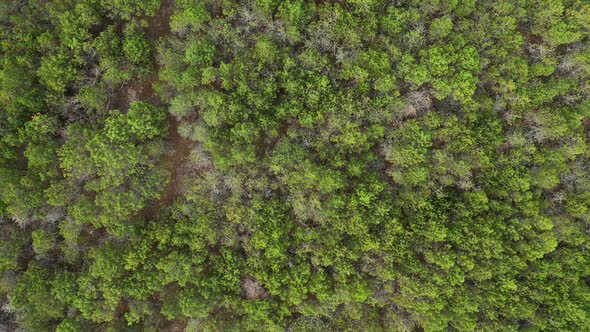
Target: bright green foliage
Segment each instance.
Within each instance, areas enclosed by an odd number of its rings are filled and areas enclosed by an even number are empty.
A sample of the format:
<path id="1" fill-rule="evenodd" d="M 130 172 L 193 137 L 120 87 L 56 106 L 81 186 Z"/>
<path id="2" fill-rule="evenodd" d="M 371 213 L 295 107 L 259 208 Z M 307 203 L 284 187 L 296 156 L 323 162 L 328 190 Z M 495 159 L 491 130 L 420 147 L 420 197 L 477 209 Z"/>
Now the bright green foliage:
<path id="1" fill-rule="evenodd" d="M 43 58 L 38 72 L 39 80 L 49 88 L 57 92 L 64 92 L 68 84 L 75 79 L 76 71 L 72 66 L 71 61 L 61 54 L 59 55 L 51 55 Z"/>
<path id="2" fill-rule="evenodd" d="M 138 140 L 148 140 L 156 137 L 162 135 L 164 129 L 162 123 L 165 118 L 165 113 L 159 108 L 147 102 L 133 102 L 130 107 L 126 115 L 127 126 L 131 134 L 136 136 Z"/>
<path id="3" fill-rule="evenodd" d="M 430 32 L 431 38 L 436 39 L 440 39 L 448 36 L 451 31 L 453 27 L 453 23 L 451 19 L 447 16 L 443 16 L 432 21 L 430 27 Z"/>
<path id="4" fill-rule="evenodd" d="M 109 10 L 111 16 L 115 18 L 120 18 L 128 20 L 135 16 L 136 17 L 144 15 L 154 15 L 155 11 L 160 7 L 161 0 L 100 0 L 98 2 L 100 6 L 103 6 Z"/>
<path id="5" fill-rule="evenodd" d="M 337 1 L 61 0 L 0 1 L 0 303 L 2 320 L 28 331 L 492 331 L 590 331 L 590 264 L 588 255 L 590 208 L 590 6 L 585 0 L 409 1 L 361 0 Z"/>
<path id="6" fill-rule="evenodd" d="M 95 192 L 93 202 L 89 202 L 82 197 L 71 197 L 72 203 L 61 201 L 55 205 L 71 204 L 73 217 L 76 222 L 113 227 L 111 231 L 119 233 L 127 226 L 117 224 L 127 219 L 145 206 L 146 200 L 158 198 L 160 190 L 166 182 L 166 175 L 164 170 L 155 167 L 155 160 L 161 155 L 160 151 L 151 152 L 150 144 L 159 144 L 154 139 L 163 134 L 165 128 L 163 124 L 164 116 L 163 110 L 145 102 L 133 102 L 126 115 L 116 110 L 111 111 L 102 129 L 73 125 L 68 128 L 68 134 L 79 139 L 67 142 L 60 150 L 61 167 L 67 177 L 77 181 L 84 181 L 84 189 Z M 99 215 L 95 214 L 97 209 L 101 211 Z"/>
<path id="7" fill-rule="evenodd" d="M 51 291 L 51 273 L 33 261 L 29 265 L 26 271 L 19 279 L 15 288 L 9 298 L 11 306 L 18 310 L 22 310 L 21 322 L 28 330 L 43 331 L 50 331 L 50 321 L 63 317 L 64 305 L 61 301 L 52 296 Z"/>
<path id="8" fill-rule="evenodd" d="M 131 63 L 138 64 L 144 62 L 148 62 L 151 55 L 151 46 L 144 36 L 138 33 L 130 33 L 126 35 L 122 45 L 122 49 L 125 56 Z"/>
<path id="9" fill-rule="evenodd" d="M 32 244 L 34 249 L 36 253 L 40 255 L 44 255 L 48 253 L 54 246 L 55 239 L 51 236 L 53 235 L 42 229 L 32 231 Z"/>
<path id="10" fill-rule="evenodd" d="M 210 13 L 208 12 L 204 2 L 200 1 L 182 0 L 184 1 L 178 1 L 178 6 L 181 8 L 173 14 L 170 19 L 170 24 L 172 31 L 177 33 L 187 29 L 193 29 L 198 30 L 202 29 L 203 24 L 208 21 L 210 17 Z"/>
<path id="11" fill-rule="evenodd" d="M 75 319 L 69 318 L 65 318 L 65 319 L 61 321 L 61 323 L 57 326 L 56 327 L 55 331 L 58 332 L 75 332 L 79 331 L 84 330 L 84 324 L 79 321 Z"/>
<path id="12" fill-rule="evenodd" d="M 100 84 L 96 86 L 90 85 L 85 86 L 81 88 L 77 97 L 83 107 L 89 111 L 93 110 L 100 111 L 104 110 L 108 100 L 108 96 L 104 84 Z"/>

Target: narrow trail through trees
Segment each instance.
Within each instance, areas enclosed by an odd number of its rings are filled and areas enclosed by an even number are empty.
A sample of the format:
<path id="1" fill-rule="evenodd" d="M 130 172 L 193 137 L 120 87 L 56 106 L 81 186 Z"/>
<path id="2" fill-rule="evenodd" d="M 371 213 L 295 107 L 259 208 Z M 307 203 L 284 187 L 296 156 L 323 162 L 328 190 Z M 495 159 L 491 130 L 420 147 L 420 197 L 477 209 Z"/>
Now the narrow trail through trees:
<path id="1" fill-rule="evenodd" d="M 197 143 L 178 134 L 177 128 L 180 120 L 168 114 L 167 119 L 169 126 L 169 131 L 168 136 L 171 147 L 171 153 L 164 156 L 162 161 L 164 166 L 170 173 L 170 181 L 162 193 L 159 199 L 144 209 L 141 214 L 146 217 L 150 217 L 154 215 L 161 209 L 167 206 L 173 202 L 179 191 L 180 176 L 179 171 L 182 167 L 191 150 Z M 174 0 L 163 0 L 160 7 L 154 16 L 147 19 L 148 25 L 145 31 L 151 40 L 156 41 L 170 34 L 170 18 L 174 4 Z M 142 82 L 138 90 L 138 99 L 149 101 L 160 107 L 167 106 L 156 95 L 153 88 L 154 83 L 158 81 L 161 64 L 156 61 L 155 68 L 153 73 L 149 78 Z"/>
<path id="2" fill-rule="evenodd" d="M 138 214 L 146 218 L 151 218 L 164 208 L 173 203 L 179 191 L 180 177 L 180 170 L 196 143 L 179 135 L 177 130 L 180 120 L 167 113 L 166 120 L 169 126 L 168 133 L 169 152 L 161 160 L 162 166 L 170 172 L 170 180 L 162 192 L 160 198 L 147 206 Z M 130 82 L 126 89 L 122 91 L 123 95 L 119 101 L 121 108 L 128 108 L 130 103 L 135 100 L 148 101 L 159 107 L 167 106 L 156 94 L 154 90 L 154 84 L 158 82 L 161 64 L 155 59 L 154 72 L 144 80 L 138 80 Z M 161 5 L 154 16 L 147 18 L 148 25 L 145 30 L 150 39 L 156 41 L 170 34 L 170 17 L 173 10 L 174 0 L 162 0 Z M 159 326 L 159 330 L 173 332 L 184 331 L 187 322 L 180 320 L 163 320 L 164 324 Z M 128 311 L 128 303 L 122 302 L 117 309 L 117 315 L 121 316 Z"/>
<path id="3" fill-rule="evenodd" d="M 159 211 L 172 203 L 180 191 L 181 181 L 181 170 L 192 150 L 198 142 L 182 137 L 178 132 L 178 125 L 183 121 L 167 113 L 168 131 L 168 152 L 162 159 L 162 165 L 170 174 L 170 181 L 163 190 L 159 199 L 146 206 L 139 214 L 144 217 L 149 218 L 155 215 Z M 128 82 L 124 87 L 115 93 L 110 109 L 128 109 L 131 102 L 138 100 L 147 101 L 159 107 L 167 106 L 159 97 L 154 89 L 154 85 L 158 83 L 161 64 L 154 58 L 154 68 L 152 73 L 143 79 L 138 79 Z M 156 42 L 165 38 L 171 33 L 170 20 L 174 7 L 174 0 L 162 0 L 161 5 L 154 15 L 145 18 L 147 25 L 144 31 L 149 39 Z"/>

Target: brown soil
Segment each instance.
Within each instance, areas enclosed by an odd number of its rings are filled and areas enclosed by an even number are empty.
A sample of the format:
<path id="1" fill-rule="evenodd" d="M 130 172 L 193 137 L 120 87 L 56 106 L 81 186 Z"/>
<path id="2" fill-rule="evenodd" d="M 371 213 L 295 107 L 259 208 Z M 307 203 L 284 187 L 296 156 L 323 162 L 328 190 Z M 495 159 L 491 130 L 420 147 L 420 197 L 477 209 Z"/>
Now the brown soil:
<path id="1" fill-rule="evenodd" d="M 543 44 L 544 42 L 543 38 L 541 36 L 531 33 L 528 29 L 524 28 L 517 29 L 523 37 L 524 37 L 526 41 L 532 44 Z"/>
<path id="2" fill-rule="evenodd" d="M 180 320 L 176 319 L 178 320 L 167 321 L 160 326 L 160 331 L 167 332 L 180 332 L 185 331 L 187 323 L 186 321 Z"/>
<path id="3" fill-rule="evenodd" d="M 147 218 L 152 217 L 160 210 L 171 204 L 179 191 L 180 176 L 179 171 L 182 167 L 184 162 L 189 155 L 196 142 L 184 138 L 178 134 L 177 128 L 180 121 L 171 116 L 167 116 L 167 120 L 169 124 L 168 138 L 172 148 L 172 153 L 165 155 L 162 160 L 162 165 L 171 173 L 171 180 L 166 187 L 157 201 L 153 202 L 141 211 L 141 215 Z M 129 83 L 124 90 L 119 103 L 122 109 L 126 109 L 132 101 L 137 100 L 149 101 L 155 105 L 165 107 L 166 105 L 156 96 L 153 86 L 158 80 L 158 75 L 161 64 L 156 63 L 153 73 L 146 80 L 135 80 Z M 151 40 L 156 41 L 170 33 L 170 26 L 169 22 L 174 6 L 174 0 L 162 0 L 161 6 L 154 16 L 145 18 L 148 23 L 145 32 Z"/>
<path id="4" fill-rule="evenodd" d="M 163 157 L 162 163 L 164 166 L 171 174 L 171 179 L 162 193 L 159 199 L 148 206 L 141 212 L 141 215 L 147 218 L 154 216 L 160 210 L 173 203 L 174 200 L 179 192 L 182 175 L 180 171 L 183 167 L 184 164 L 192 149 L 197 144 L 194 141 L 184 138 L 178 134 L 177 127 L 180 121 L 169 115 L 168 117 L 168 121 L 170 125 L 168 135 L 171 144 L 173 148 L 173 152 Z"/>
<path id="5" fill-rule="evenodd" d="M 196 142 L 186 139 L 179 135 L 177 130 L 180 120 L 168 115 L 167 120 L 169 127 L 168 136 L 171 147 L 171 153 L 166 154 L 161 161 L 161 166 L 170 172 L 171 179 L 158 200 L 152 202 L 139 213 L 146 218 L 151 218 L 164 208 L 172 204 L 178 193 L 182 176 L 180 171 Z M 141 100 L 148 101 L 160 107 L 166 107 L 165 103 L 155 94 L 153 86 L 158 80 L 160 64 L 156 63 L 153 73 L 144 80 L 132 80 L 116 95 L 111 108 L 115 109 L 126 110 L 134 100 Z M 148 25 L 145 30 L 151 40 L 156 41 L 170 33 L 169 19 L 174 7 L 174 0 L 162 0 L 161 6 L 153 17 L 146 18 Z M 158 330 L 174 332 L 185 331 L 186 321 L 180 320 L 163 320 Z M 116 316 L 120 319 L 128 309 L 128 304 L 124 301 L 116 308 Z"/>
<path id="6" fill-rule="evenodd" d="M 154 93 L 153 85 L 158 79 L 159 70 L 161 65 L 156 62 L 154 70 L 146 79 L 141 80 L 137 79 L 133 79 L 129 82 L 125 83 L 123 87 L 114 93 L 111 104 L 108 108 L 113 109 L 125 110 L 129 108 L 130 103 L 136 100 L 141 100 L 148 101 L 158 106 L 163 106 L 162 102 Z M 144 17 L 148 24 L 145 30 L 146 35 L 151 40 L 155 42 L 170 33 L 170 26 L 169 22 L 174 6 L 174 0 L 162 0 L 161 5 L 153 17 Z"/>
<path id="7" fill-rule="evenodd" d="M 179 186 L 181 178 L 180 171 L 196 142 L 185 138 L 179 135 L 177 130 L 180 120 L 172 116 L 168 115 L 167 120 L 169 123 L 169 131 L 168 136 L 173 148 L 173 152 L 163 158 L 163 164 L 171 175 L 171 180 L 168 184 L 157 202 L 146 208 L 143 214 L 145 216 L 152 216 L 159 210 L 171 204 L 179 191 Z M 174 0 L 162 0 L 161 6 L 155 15 L 148 19 L 148 27 L 145 29 L 148 35 L 153 41 L 157 40 L 163 36 L 170 34 L 170 17 L 174 8 Z M 148 100 L 161 107 L 163 104 L 159 98 L 156 98 L 153 88 L 153 83 L 157 81 L 159 71 L 161 64 L 157 63 L 153 77 L 144 84 L 148 84 L 142 91 L 141 99 Z M 153 102 L 152 99 L 158 99 Z"/>
<path id="8" fill-rule="evenodd" d="M 174 8 L 174 0 L 162 0 L 160 7 L 154 16 L 147 18 L 148 24 L 146 31 L 149 37 L 154 41 L 165 35 L 168 35 L 170 32 L 170 17 Z"/>

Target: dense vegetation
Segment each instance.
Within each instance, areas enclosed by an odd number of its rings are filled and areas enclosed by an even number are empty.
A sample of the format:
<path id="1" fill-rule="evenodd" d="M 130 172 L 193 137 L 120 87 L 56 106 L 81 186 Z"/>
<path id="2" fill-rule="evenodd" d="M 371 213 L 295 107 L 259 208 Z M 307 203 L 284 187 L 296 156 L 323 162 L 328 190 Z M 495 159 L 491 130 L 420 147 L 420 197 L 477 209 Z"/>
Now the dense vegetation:
<path id="1" fill-rule="evenodd" d="M 351 0 L 347 1 L 269 0 L 0 0 L 0 327 L 33 331 L 478 331 L 589 331 L 590 325 L 590 3 L 586 0 Z"/>

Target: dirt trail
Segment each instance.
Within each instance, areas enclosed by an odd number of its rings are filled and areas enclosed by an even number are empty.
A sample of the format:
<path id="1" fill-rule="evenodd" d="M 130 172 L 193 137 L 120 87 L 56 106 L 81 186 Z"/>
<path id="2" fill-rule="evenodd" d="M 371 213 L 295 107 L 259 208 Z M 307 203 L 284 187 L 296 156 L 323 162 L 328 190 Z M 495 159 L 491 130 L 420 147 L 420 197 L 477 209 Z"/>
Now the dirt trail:
<path id="1" fill-rule="evenodd" d="M 156 96 L 152 85 L 158 80 L 158 76 L 161 65 L 154 56 L 155 67 L 153 71 L 150 75 L 143 79 L 133 79 L 125 84 L 122 89 L 116 91 L 109 108 L 123 110 L 128 109 L 130 103 L 136 100 L 141 100 L 148 101 L 158 106 L 164 106 L 164 103 Z M 170 17 L 172 13 L 174 4 L 174 0 L 162 0 L 161 5 L 153 17 L 144 17 L 148 24 L 144 31 L 149 39 L 155 43 L 161 38 L 170 34 Z"/>
<path id="2" fill-rule="evenodd" d="M 197 144 L 194 141 L 184 138 L 178 134 L 177 128 L 179 123 L 177 119 L 169 115 L 167 118 L 170 125 L 169 130 L 168 137 L 172 147 L 173 147 L 173 152 L 164 156 L 162 162 L 163 166 L 171 173 L 171 179 L 162 193 L 159 199 L 142 210 L 141 215 L 147 218 L 154 216 L 159 210 L 173 203 L 174 200 L 178 194 L 182 178 L 181 170 L 192 149 Z"/>
<path id="3" fill-rule="evenodd" d="M 169 152 L 163 156 L 160 167 L 164 167 L 171 175 L 171 179 L 158 200 L 152 201 L 138 214 L 146 218 L 150 218 L 157 214 L 160 210 L 171 204 L 177 196 L 181 177 L 179 172 L 196 143 L 179 135 L 177 131 L 178 126 L 181 121 L 168 114 L 166 119 L 169 126 L 168 134 Z M 161 65 L 156 59 L 152 59 L 155 63 L 152 73 L 146 77 L 132 79 L 115 92 L 109 103 L 108 109 L 127 110 L 132 102 L 138 100 L 147 101 L 159 107 L 168 107 L 154 92 L 154 83 L 158 82 Z M 170 19 L 174 6 L 174 0 L 162 0 L 160 8 L 156 12 L 154 16 L 144 18 L 148 24 L 144 31 L 147 37 L 155 43 L 160 39 L 170 35 Z"/>
<path id="4" fill-rule="evenodd" d="M 156 40 L 161 37 L 170 33 L 170 17 L 172 13 L 174 6 L 174 0 L 162 0 L 160 7 L 154 16 L 146 18 L 148 22 L 148 26 L 145 31 L 152 40 Z"/>
<path id="5" fill-rule="evenodd" d="M 161 209 L 169 205 L 173 202 L 177 195 L 181 178 L 179 173 L 192 148 L 196 145 L 196 142 L 186 139 L 179 135 L 177 129 L 180 121 L 173 116 L 167 115 L 167 120 L 169 124 L 169 128 L 168 137 L 172 147 L 173 152 L 164 156 L 162 164 L 171 173 L 171 179 L 158 200 L 152 203 L 141 211 L 141 215 L 148 218 L 153 216 Z M 154 41 L 170 34 L 170 17 L 172 13 L 174 5 L 174 0 L 162 0 L 161 6 L 153 17 L 147 18 L 148 25 L 145 31 L 149 38 Z M 138 91 L 138 99 L 143 100 L 147 100 L 159 106 L 167 106 L 155 95 L 153 84 L 158 81 L 158 76 L 161 64 L 156 61 L 154 73 L 138 87 L 130 86 Z"/>
<path id="6" fill-rule="evenodd" d="M 172 204 L 177 195 L 181 178 L 181 170 L 185 162 L 196 142 L 186 139 L 179 135 L 177 129 L 180 121 L 167 113 L 167 120 L 169 124 L 168 141 L 172 150 L 161 159 L 161 166 L 170 172 L 171 179 L 158 200 L 150 202 L 139 214 L 147 219 L 153 217 L 162 209 Z M 141 100 L 148 101 L 163 108 L 167 106 L 155 93 L 153 86 L 158 80 L 161 65 L 156 59 L 153 73 L 145 79 L 131 81 L 117 95 L 112 107 L 123 110 L 128 108 L 130 103 L 135 100 Z M 162 0 L 160 7 L 153 17 L 146 17 L 148 25 L 145 29 L 147 37 L 154 42 L 170 34 L 170 19 L 174 6 L 174 0 Z M 186 321 L 180 320 L 163 320 L 159 327 L 160 331 L 178 332 L 184 330 L 186 326 Z M 117 314 L 119 318 L 128 310 L 127 303 L 123 302 L 117 309 Z"/>

